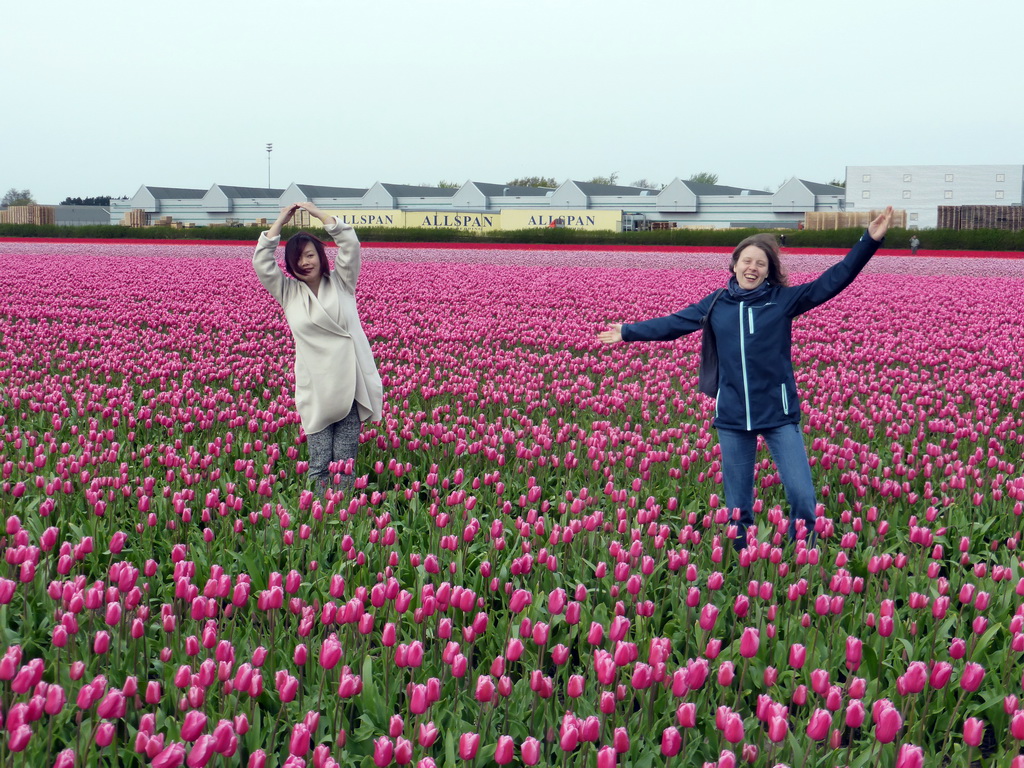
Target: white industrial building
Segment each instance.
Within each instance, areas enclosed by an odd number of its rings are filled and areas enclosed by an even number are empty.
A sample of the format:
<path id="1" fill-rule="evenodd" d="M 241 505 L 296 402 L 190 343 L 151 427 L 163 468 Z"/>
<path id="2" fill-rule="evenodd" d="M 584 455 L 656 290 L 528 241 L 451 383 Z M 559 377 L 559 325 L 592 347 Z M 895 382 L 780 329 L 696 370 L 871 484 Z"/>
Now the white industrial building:
<path id="1" fill-rule="evenodd" d="M 907 225 L 909 229 L 924 229 L 938 227 L 938 206 L 1020 206 L 1024 201 L 1024 165 L 962 165 L 848 166 L 846 170 L 846 211 L 877 209 L 889 204 L 907 211 Z"/>
<path id="2" fill-rule="evenodd" d="M 507 229 L 569 221 L 566 225 L 597 229 L 700 228 L 758 227 L 763 228 L 796 228 L 807 212 L 844 209 L 844 189 L 793 178 L 776 193 L 723 185 L 685 181 L 677 178 L 660 190 L 568 180 L 555 189 L 527 187 L 468 181 L 458 189 L 377 183 L 367 189 L 291 184 L 287 189 L 255 188 L 215 184 L 208 190 L 142 186 L 130 199 L 110 201 L 111 223 L 200 225 L 247 224 L 275 219 L 281 206 L 306 200 L 325 210 L 350 212 L 356 222 L 400 226 L 459 226 Z M 535 216 L 508 216 L 503 223 L 501 213 L 535 211 Z M 389 211 L 406 212 L 406 216 L 384 215 Z M 424 217 L 413 213 L 433 214 Z"/>

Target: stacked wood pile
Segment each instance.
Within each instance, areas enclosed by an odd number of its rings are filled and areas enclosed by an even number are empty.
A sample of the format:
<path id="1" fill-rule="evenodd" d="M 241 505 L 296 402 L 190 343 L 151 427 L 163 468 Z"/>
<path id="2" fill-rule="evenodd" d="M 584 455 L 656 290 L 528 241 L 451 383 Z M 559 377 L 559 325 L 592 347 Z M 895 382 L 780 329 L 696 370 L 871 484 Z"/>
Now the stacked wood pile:
<path id="1" fill-rule="evenodd" d="M 882 209 L 867 211 L 829 211 L 809 212 L 805 213 L 805 230 L 830 230 L 850 228 L 866 228 L 871 221 L 881 213 Z M 894 210 L 893 219 L 891 224 L 892 228 L 905 228 L 907 219 L 906 210 Z"/>
<path id="2" fill-rule="evenodd" d="M 123 226 L 134 227 L 143 227 L 148 225 L 148 217 L 147 212 L 143 209 L 132 209 L 125 214 L 121 223 Z"/>
<path id="3" fill-rule="evenodd" d="M 0 223 L 11 224 L 35 224 L 40 225 L 55 224 L 55 207 L 39 205 L 20 205 L 11 207 L 0 212 Z"/>
<path id="4" fill-rule="evenodd" d="M 967 205 L 963 206 L 938 206 L 938 228 L 959 230 L 976 229 L 996 229 L 1018 231 L 1024 230 L 1024 207 L 1009 205 Z"/>

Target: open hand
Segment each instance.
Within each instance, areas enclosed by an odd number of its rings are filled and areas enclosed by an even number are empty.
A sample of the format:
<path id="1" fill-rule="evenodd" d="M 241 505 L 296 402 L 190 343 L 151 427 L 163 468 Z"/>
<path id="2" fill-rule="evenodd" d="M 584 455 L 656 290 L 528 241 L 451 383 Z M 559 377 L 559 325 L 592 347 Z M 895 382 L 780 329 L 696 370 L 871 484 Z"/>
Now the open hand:
<path id="1" fill-rule="evenodd" d="M 869 224 L 868 229 L 869 236 L 877 242 L 883 239 L 891 223 L 893 215 L 893 210 L 892 206 L 888 206 L 884 211 Z"/>
<path id="2" fill-rule="evenodd" d="M 605 344 L 614 344 L 622 341 L 621 328 L 622 330 L 622 324 L 609 324 L 606 329 L 597 335 L 598 340 Z"/>

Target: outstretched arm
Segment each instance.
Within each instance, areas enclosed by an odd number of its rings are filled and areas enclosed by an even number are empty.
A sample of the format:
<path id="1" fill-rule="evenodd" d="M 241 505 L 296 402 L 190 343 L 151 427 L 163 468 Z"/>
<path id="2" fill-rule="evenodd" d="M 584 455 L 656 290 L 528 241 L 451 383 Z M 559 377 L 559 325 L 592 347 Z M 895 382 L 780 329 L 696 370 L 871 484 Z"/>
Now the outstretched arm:
<path id="1" fill-rule="evenodd" d="M 827 270 L 814 281 L 787 289 L 789 304 L 788 314 L 792 317 L 803 313 L 831 299 L 851 284 L 881 245 L 892 219 L 893 210 L 890 205 L 870 223 L 865 233 L 842 261 Z"/>
<path id="2" fill-rule="evenodd" d="M 672 340 L 700 329 L 702 319 L 706 314 L 715 294 L 710 294 L 698 302 L 668 316 L 631 324 L 610 324 L 605 330 L 598 334 L 598 340 L 606 344 L 611 344 L 623 341 L 661 341 Z"/>
<path id="3" fill-rule="evenodd" d="M 606 329 L 598 334 L 598 340 L 605 344 L 614 344 L 622 341 L 622 323 L 618 324 L 609 324 Z"/>

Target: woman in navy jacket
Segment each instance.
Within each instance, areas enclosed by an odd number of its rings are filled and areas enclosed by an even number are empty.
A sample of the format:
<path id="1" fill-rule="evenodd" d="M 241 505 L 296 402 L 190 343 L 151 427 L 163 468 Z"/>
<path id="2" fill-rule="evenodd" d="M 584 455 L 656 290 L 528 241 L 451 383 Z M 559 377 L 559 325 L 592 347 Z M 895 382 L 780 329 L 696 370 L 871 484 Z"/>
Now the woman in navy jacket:
<path id="1" fill-rule="evenodd" d="M 778 243 L 773 235 L 759 234 L 743 240 L 732 253 L 729 286 L 721 291 L 710 315 L 719 361 L 719 382 L 714 423 L 719 434 L 726 505 L 740 512 L 734 544 L 738 550 L 746 546 L 746 529 L 753 524 L 754 468 L 758 434 L 764 437 L 781 476 L 790 510 L 789 537 L 797 538 L 801 519 L 808 534 L 814 529 L 816 501 L 815 492 L 800 426 L 800 408 L 791 358 L 792 320 L 837 295 L 852 282 L 881 244 L 892 218 L 891 206 L 871 222 L 865 234 L 844 259 L 812 282 L 789 287 L 780 263 Z M 639 323 L 611 325 L 597 337 L 604 343 L 671 340 L 698 330 L 718 291 L 673 314 Z"/>

